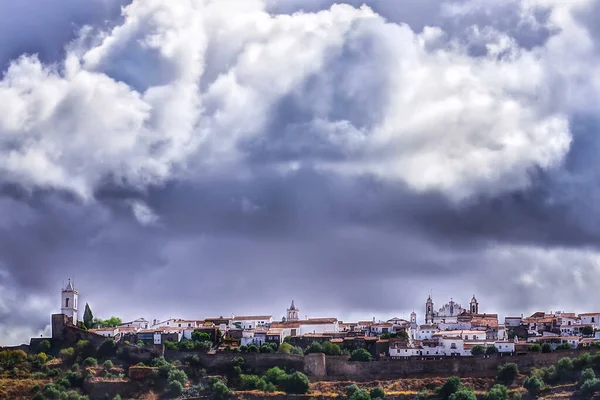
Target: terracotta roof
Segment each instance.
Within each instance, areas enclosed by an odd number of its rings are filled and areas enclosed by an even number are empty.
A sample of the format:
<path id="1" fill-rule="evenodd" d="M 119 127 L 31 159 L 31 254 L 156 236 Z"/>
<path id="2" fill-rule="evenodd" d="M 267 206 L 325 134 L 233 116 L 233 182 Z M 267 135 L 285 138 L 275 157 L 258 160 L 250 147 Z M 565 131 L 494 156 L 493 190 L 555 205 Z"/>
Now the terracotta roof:
<path id="1" fill-rule="evenodd" d="M 421 329 L 440 329 L 437 326 L 433 325 L 420 325 L 419 328 L 419 329 L 423 330 Z"/>
<path id="2" fill-rule="evenodd" d="M 337 339 L 331 339 L 331 342 L 334 343 L 343 343 L 344 339 L 340 338 L 335 338 Z"/>
<path id="3" fill-rule="evenodd" d="M 268 320 L 272 318 L 272 316 L 236 316 L 233 318 L 231 318 L 231 321 L 254 320 Z"/>
<path id="4" fill-rule="evenodd" d="M 393 327 L 393 324 L 389 323 L 379 323 L 371 325 L 371 327 Z"/>
<path id="5" fill-rule="evenodd" d="M 582 313 L 578 315 L 580 316 L 596 316 L 600 315 L 600 312 L 595 312 L 597 313 Z"/>
<path id="6" fill-rule="evenodd" d="M 313 319 L 295 321 L 277 322 L 271 324 L 271 328 L 297 328 L 303 325 L 309 325 L 332 324 L 338 321 L 336 318 L 311 318 Z"/>
<path id="7" fill-rule="evenodd" d="M 139 328 L 131 327 L 122 327 L 118 328 L 119 332 L 134 332 Z"/>

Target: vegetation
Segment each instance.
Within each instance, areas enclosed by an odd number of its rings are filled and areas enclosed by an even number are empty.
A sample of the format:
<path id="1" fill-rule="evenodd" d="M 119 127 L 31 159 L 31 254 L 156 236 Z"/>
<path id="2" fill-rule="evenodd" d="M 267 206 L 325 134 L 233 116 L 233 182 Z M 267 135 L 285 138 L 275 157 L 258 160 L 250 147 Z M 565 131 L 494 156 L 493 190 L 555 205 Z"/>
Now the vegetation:
<path id="1" fill-rule="evenodd" d="M 91 328 L 93 327 L 94 319 L 94 317 L 90 307 L 88 303 L 86 303 L 85 308 L 85 310 L 83 316 L 83 322 L 86 327 Z"/>
<path id="2" fill-rule="evenodd" d="M 359 361 L 364 362 L 373 360 L 372 359 L 372 355 L 366 350 L 362 348 L 360 348 L 353 351 L 352 352 L 350 357 L 350 361 Z"/>
<path id="3" fill-rule="evenodd" d="M 524 382 L 524 387 L 528 392 L 531 397 L 536 398 L 542 389 L 544 385 L 544 383 L 539 377 L 535 376 L 528 376 Z"/>
<path id="4" fill-rule="evenodd" d="M 486 400 L 507 400 L 509 396 L 508 394 L 508 390 L 506 386 L 500 384 L 496 384 L 487 392 L 486 397 L 485 395 Z"/>
<path id="5" fill-rule="evenodd" d="M 541 346 L 538 344 L 532 344 L 531 346 L 530 344 L 529 351 L 532 352 L 541 352 Z"/>
<path id="6" fill-rule="evenodd" d="M 505 384 L 509 384 L 513 383 L 519 373 L 518 366 L 514 363 L 508 363 L 498 367 L 498 371 L 497 378 L 498 381 Z"/>
<path id="7" fill-rule="evenodd" d="M 450 399 L 452 395 L 456 393 L 462 387 L 461 382 L 459 377 L 454 376 L 447 379 L 443 385 L 437 389 L 437 395 L 440 400 L 446 400 Z"/>
<path id="8" fill-rule="evenodd" d="M 470 349 L 472 350 L 470 351 L 473 356 L 477 356 L 485 354 L 486 350 L 485 349 L 482 345 L 477 345 Z"/>

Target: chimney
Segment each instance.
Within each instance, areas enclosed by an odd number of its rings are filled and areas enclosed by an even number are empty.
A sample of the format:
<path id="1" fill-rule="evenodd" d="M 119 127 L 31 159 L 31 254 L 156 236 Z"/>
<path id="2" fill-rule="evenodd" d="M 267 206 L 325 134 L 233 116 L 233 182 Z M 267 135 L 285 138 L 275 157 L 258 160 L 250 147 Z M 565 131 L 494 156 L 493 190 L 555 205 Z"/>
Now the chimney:
<path id="1" fill-rule="evenodd" d="M 158 322 L 157 319 L 154 319 L 153 322 L 153 326 L 157 325 Z"/>
<path id="2" fill-rule="evenodd" d="M 377 318 L 373 317 L 373 323 L 375 323 L 376 319 Z"/>

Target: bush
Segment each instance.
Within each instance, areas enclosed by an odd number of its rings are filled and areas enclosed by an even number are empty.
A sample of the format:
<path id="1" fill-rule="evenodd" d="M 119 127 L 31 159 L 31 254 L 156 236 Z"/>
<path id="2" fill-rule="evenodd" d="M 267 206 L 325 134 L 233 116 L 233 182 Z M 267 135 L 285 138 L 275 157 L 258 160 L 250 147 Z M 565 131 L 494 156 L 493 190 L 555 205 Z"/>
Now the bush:
<path id="1" fill-rule="evenodd" d="M 519 392 L 514 392 L 512 398 L 514 400 L 521 400 L 522 398 L 522 394 Z"/>
<path id="2" fill-rule="evenodd" d="M 192 340 L 196 341 L 201 342 L 207 341 L 212 342 L 211 336 L 207 333 L 205 332 L 201 332 L 197 331 L 192 333 Z"/>
<path id="3" fill-rule="evenodd" d="M 32 388 L 31 391 L 34 392 L 39 392 L 41 388 L 39 384 L 35 384 Z"/>
<path id="4" fill-rule="evenodd" d="M 473 356 L 476 356 L 485 354 L 485 348 L 481 345 L 476 345 L 470 351 Z"/>
<path id="5" fill-rule="evenodd" d="M 48 384 L 45 389 L 44 392 L 44 396 L 49 399 L 58 399 L 60 394 L 60 391 L 52 384 Z"/>
<path id="6" fill-rule="evenodd" d="M 515 363 L 508 363 L 498 367 L 497 380 L 502 383 L 511 384 L 516 378 L 519 372 L 518 367 Z"/>
<path id="7" fill-rule="evenodd" d="M 380 387 L 376 387 L 370 390 L 370 397 L 373 399 L 382 399 L 385 397 L 385 393 L 383 389 Z"/>
<path id="8" fill-rule="evenodd" d="M 313 341 L 310 346 L 306 349 L 305 354 L 320 353 L 324 353 L 323 347 L 319 342 Z"/>
<path id="9" fill-rule="evenodd" d="M 530 344 L 529 351 L 532 352 L 541 352 L 541 346 L 538 344 L 532 344 L 531 346 Z"/>
<path id="10" fill-rule="evenodd" d="M 579 382 L 580 387 L 587 381 L 589 380 L 596 379 L 596 375 L 593 369 L 591 368 L 586 368 L 582 373 L 580 377 Z"/>
<path id="11" fill-rule="evenodd" d="M 218 380 L 216 380 L 210 384 L 210 387 L 213 397 L 218 400 L 228 399 L 231 395 L 231 391 L 224 382 L 221 381 L 217 379 Z"/>
<path id="12" fill-rule="evenodd" d="M 291 354 L 293 347 L 293 346 L 288 343 L 284 342 L 279 347 L 278 352 L 286 354 Z"/>
<path id="13" fill-rule="evenodd" d="M 563 344 L 558 345 L 556 349 L 559 350 L 572 350 L 572 346 L 570 344 L 566 343 L 561 343 Z"/>
<path id="14" fill-rule="evenodd" d="M 371 397 L 368 391 L 364 389 L 358 389 L 358 390 L 348 397 L 348 400 L 371 400 Z"/>
<path id="15" fill-rule="evenodd" d="M 548 343 L 543 343 L 541 347 L 541 352 L 544 353 L 551 353 L 553 350 L 552 346 Z"/>
<path id="16" fill-rule="evenodd" d="M 106 360 L 103 365 L 105 367 L 103 368 L 109 369 L 114 367 L 114 365 L 112 361 L 110 360 Z"/>
<path id="17" fill-rule="evenodd" d="M 36 355 L 36 361 L 41 365 L 45 364 L 48 360 L 48 357 L 46 353 L 42 352 L 41 352 Z"/>
<path id="18" fill-rule="evenodd" d="M 287 376 L 286 372 L 278 367 L 274 367 L 268 370 L 267 370 L 264 376 L 265 381 L 269 383 L 271 383 L 275 385 L 280 385 L 287 377 Z"/>
<path id="19" fill-rule="evenodd" d="M 118 394 L 114 396 L 113 399 L 114 400 L 122 400 L 121 396 Z"/>
<path id="20" fill-rule="evenodd" d="M 92 357 L 88 357 L 83 361 L 83 365 L 87 367 L 92 367 L 97 366 L 97 361 L 96 359 Z"/>
<path id="21" fill-rule="evenodd" d="M 572 359 L 567 357 L 564 357 L 559 360 L 556 366 L 556 376 L 559 381 L 566 382 L 570 381 L 574 379 L 574 367 Z"/>
<path id="22" fill-rule="evenodd" d="M 69 400 L 79 400 L 80 398 L 80 394 L 75 391 L 72 390 L 67 393 L 66 392 L 67 398 Z M 120 396 L 119 399 L 120 400 Z"/>
<path id="23" fill-rule="evenodd" d="M 239 382 L 239 388 L 243 390 L 255 390 L 266 391 L 267 384 L 264 379 L 256 375 L 241 375 Z"/>
<path id="24" fill-rule="evenodd" d="M 457 392 L 450 396 L 450 400 L 478 400 L 473 392 L 473 391 L 467 388 L 462 388 L 457 391 Z"/>
<path id="25" fill-rule="evenodd" d="M 65 378 L 61 378 L 56 381 L 56 385 L 57 385 L 65 389 L 69 388 L 71 386 L 69 380 Z"/>
<path id="26" fill-rule="evenodd" d="M 341 351 L 340 347 L 336 344 L 329 342 L 331 341 L 327 341 L 322 344 L 322 347 L 323 351 L 326 355 L 335 356 L 340 355 Z"/>
<path id="27" fill-rule="evenodd" d="M 524 387 L 528 392 L 531 397 L 537 397 L 544 385 L 543 381 L 538 377 L 536 376 L 528 376 L 524 382 Z"/>
<path id="28" fill-rule="evenodd" d="M 494 355 L 498 353 L 498 349 L 494 346 L 488 346 L 486 350 L 486 354 L 489 355 Z"/>
<path id="29" fill-rule="evenodd" d="M 488 400 L 505 400 L 509 398 L 507 387 L 503 385 L 500 384 L 496 384 L 489 390 L 485 397 Z"/>
<path id="30" fill-rule="evenodd" d="M 593 359 L 592 357 L 589 353 L 585 353 L 574 359 L 573 360 L 573 365 L 575 370 L 577 371 L 581 371 L 593 365 Z"/>
<path id="31" fill-rule="evenodd" d="M 40 393 L 38 392 L 37 394 L 33 396 L 32 400 L 44 400 L 44 396 Z"/>
<path id="32" fill-rule="evenodd" d="M 259 351 L 259 347 L 254 344 L 250 344 L 247 351 L 250 353 L 258 353 Z"/>
<path id="33" fill-rule="evenodd" d="M 47 352 L 51 349 L 51 345 L 50 341 L 46 340 L 42 340 L 38 346 L 38 352 L 43 353 L 49 353 Z"/>
<path id="34" fill-rule="evenodd" d="M 271 343 L 265 343 L 259 348 L 260 353 L 272 353 L 276 352 L 277 348 L 277 347 L 275 344 Z"/>
<path id="35" fill-rule="evenodd" d="M 65 378 L 68 380 L 71 387 L 81 387 L 83 384 L 83 379 L 84 381 L 82 374 L 72 371 L 70 371 L 66 373 Z"/>
<path id="36" fill-rule="evenodd" d="M 167 350 L 178 350 L 179 348 L 177 343 L 173 341 L 165 341 L 164 343 L 166 351 Z"/>
<path id="37" fill-rule="evenodd" d="M 346 397 L 349 397 L 360 390 L 358 386 L 356 384 L 352 384 L 345 387 L 344 390 Z"/>
<path id="38" fill-rule="evenodd" d="M 461 388 L 461 382 L 459 377 L 453 376 L 449 377 L 443 385 L 437 389 L 437 393 L 440 400 L 447 400 Z"/>
<path id="39" fill-rule="evenodd" d="M 429 399 L 430 395 L 430 391 L 428 389 L 424 388 L 420 391 L 419 391 L 416 397 L 417 400 L 425 400 Z"/>
<path id="40" fill-rule="evenodd" d="M 352 352 L 350 357 L 350 361 L 360 361 L 362 362 L 371 361 L 372 357 L 370 353 L 366 350 L 362 348 L 360 348 L 353 351 Z"/>
<path id="41" fill-rule="evenodd" d="M 183 387 L 182 383 L 176 380 L 174 381 L 169 382 L 168 386 L 169 392 L 173 397 L 179 397 L 183 392 L 184 387 Z"/>
<path id="42" fill-rule="evenodd" d="M 294 372 L 286 377 L 286 378 L 281 385 L 285 392 L 289 394 L 304 394 L 308 392 L 310 385 L 310 383 L 307 376 L 300 372 Z"/>
<path id="43" fill-rule="evenodd" d="M 59 353 L 59 357 L 64 360 L 73 359 L 75 352 L 73 347 L 69 348 L 61 349 Z"/>
<path id="44" fill-rule="evenodd" d="M 580 391 L 583 398 L 591 398 L 594 394 L 600 390 L 600 380 L 594 378 L 589 380 L 585 381 L 581 387 Z"/>
<path id="45" fill-rule="evenodd" d="M 302 349 L 298 346 L 294 346 L 291 352 L 291 354 L 299 355 L 303 355 L 304 353 Z"/>
<path id="46" fill-rule="evenodd" d="M 170 370 L 168 373 L 168 379 L 167 379 L 169 383 L 175 381 L 177 381 L 181 383 L 181 385 L 186 385 L 188 381 L 188 378 L 186 374 L 183 370 L 179 370 L 173 369 L 175 370 Z"/>

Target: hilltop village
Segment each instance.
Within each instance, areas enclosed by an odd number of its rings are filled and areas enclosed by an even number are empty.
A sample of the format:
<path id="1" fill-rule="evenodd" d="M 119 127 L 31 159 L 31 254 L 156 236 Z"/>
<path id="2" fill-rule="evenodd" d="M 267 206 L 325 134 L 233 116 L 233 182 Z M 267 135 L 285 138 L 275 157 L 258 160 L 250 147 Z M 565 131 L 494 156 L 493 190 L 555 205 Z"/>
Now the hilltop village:
<path id="1" fill-rule="evenodd" d="M 175 350 L 191 346 L 200 337 L 206 338 L 208 352 L 235 351 L 261 351 L 265 345 L 275 348 L 286 342 L 300 349 L 307 347 L 315 342 L 336 344 L 342 351 L 349 351 L 364 347 L 375 358 L 431 358 L 449 356 L 470 356 L 482 354 L 520 354 L 532 351 L 553 351 L 557 349 L 572 349 L 600 345 L 600 312 L 583 313 L 559 312 L 548 313 L 537 312 L 530 316 L 505 317 L 504 323 L 499 323 L 497 314 L 481 313 L 477 299 L 474 295 L 469 303 L 469 308 L 464 308 L 452 299 L 436 311 L 431 295 L 425 302 L 424 324 L 417 324 L 417 314 L 412 312 L 408 321 L 400 318 L 394 318 L 384 321 L 372 320 L 368 321 L 346 322 L 333 318 L 301 318 L 300 308 L 292 301 L 283 318 L 275 320 L 272 315 L 236 315 L 199 319 L 173 318 L 161 321 L 141 318 L 112 326 L 89 329 L 88 332 L 119 342 L 141 346 L 164 345 L 167 350 Z M 70 281 L 61 291 L 62 298 L 61 313 L 70 325 L 82 327 L 78 311 L 78 291 Z"/>

